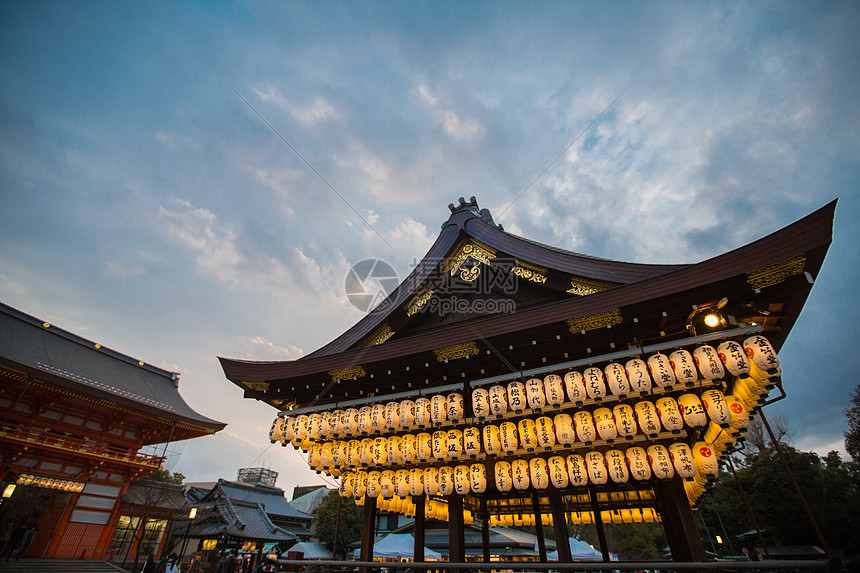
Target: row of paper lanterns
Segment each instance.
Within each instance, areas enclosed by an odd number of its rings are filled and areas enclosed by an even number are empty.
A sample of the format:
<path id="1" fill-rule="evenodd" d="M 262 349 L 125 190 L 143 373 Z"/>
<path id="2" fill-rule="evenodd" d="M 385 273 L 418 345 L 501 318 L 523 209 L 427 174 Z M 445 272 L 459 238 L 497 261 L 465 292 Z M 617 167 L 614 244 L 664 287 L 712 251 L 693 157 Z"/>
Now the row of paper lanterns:
<path id="1" fill-rule="evenodd" d="M 79 482 L 29 474 L 24 473 L 19 475 L 16 481 L 16 485 L 30 485 L 50 489 L 54 489 L 74 493 L 79 493 L 84 489 L 85 485 L 83 482 Z"/>
<path id="2" fill-rule="evenodd" d="M 722 342 L 717 349 L 707 345 L 700 346 L 691 353 L 683 349 L 676 350 L 668 356 L 657 352 L 645 361 L 640 358 L 630 359 L 624 366 L 614 362 L 602 367 L 590 367 L 581 372 L 571 371 L 564 375 L 550 374 L 543 379 L 533 378 L 524 383 L 519 381 L 472 390 L 472 406 L 474 416 L 480 421 L 502 416 L 508 413 L 539 412 L 548 407 L 557 408 L 567 401 L 579 406 L 590 399 L 598 403 L 610 394 L 621 398 L 650 391 L 652 377 L 658 386 L 666 390 L 695 384 L 699 379 L 722 380 L 726 370 L 740 380 L 766 381 L 780 374 L 778 357 L 766 337 L 756 335 L 746 339 L 742 345 L 734 341 Z M 414 428 L 425 429 L 464 421 L 463 395 L 458 392 L 408 400 L 294 416 L 276 419 L 270 431 L 270 440 L 295 444 L 340 438 L 359 437 L 405 431 Z"/>
<path id="3" fill-rule="evenodd" d="M 661 521 L 660 515 L 654 508 L 648 507 L 641 508 L 628 508 L 600 511 L 602 523 L 626 524 L 633 523 L 652 523 Z M 534 526 L 537 520 L 534 514 L 523 513 L 515 514 L 490 515 L 489 520 L 489 526 L 506 526 L 510 527 L 527 526 Z M 594 523 L 594 513 L 589 511 L 569 512 L 568 516 L 572 524 L 577 525 Z M 553 525 L 553 514 L 541 514 L 541 520 L 543 524 L 549 526 Z"/>

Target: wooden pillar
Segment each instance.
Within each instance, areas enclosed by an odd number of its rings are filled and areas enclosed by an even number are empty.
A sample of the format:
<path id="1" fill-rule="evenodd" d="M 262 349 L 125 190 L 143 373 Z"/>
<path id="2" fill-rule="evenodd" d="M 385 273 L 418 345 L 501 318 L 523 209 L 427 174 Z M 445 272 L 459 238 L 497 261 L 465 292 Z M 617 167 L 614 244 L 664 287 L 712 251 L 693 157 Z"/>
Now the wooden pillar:
<path id="1" fill-rule="evenodd" d="M 663 525 L 667 537 L 674 561 L 691 562 L 705 561 L 705 548 L 697 525 L 680 477 L 676 475 L 669 483 L 658 482 L 655 488 L 655 495 L 658 502 Z"/>
<path id="2" fill-rule="evenodd" d="M 416 507 L 415 513 L 414 530 L 414 562 L 425 562 L 424 550 L 425 542 L 425 508 L 426 496 L 422 495 L 420 496 L 412 497 Z"/>
<path id="3" fill-rule="evenodd" d="M 563 497 L 558 490 L 550 489 L 549 496 L 553 519 L 553 524 L 558 555 L 558 559 L 560 563 L 572 563 L 569 540 L 569 534 L 567 526 L 565 505 Z"/>
<path id="4" fill-rule="evenodd" d="M 360 557 L 360 561 L 368 562 L 373 560 L 373 554 L 376 523 L 376 505 L 377 499 L 365 495 L 362 523 Z M 359 573 L 370 573 L 371 568 L 367 567 L 362 567 Z"/>
<path id="5" fill-rule="evenodd" d="M 533 512 L 535 519 L 535 524 L 539 555 L 540 562 L 544 563 L 548 562 L 547 555 L 545 538 L 540 505 L 540 498 L 537 491 L 532 491 L 532 500 Z"/>
<path id="6" fill-rule="evenodd" d="M 463 502 L 462 497 L 456 494 L 452 494 L 448 496 L 449 530 L 449 562 L 454 563 L 465 563 L 465 543 L 463 513 Z"/>
<path id="7" fill-rule="evenodd" d="M 485 497 L 482 497 L 480 501 L 480 506 L 481 510 L 480 515 L 482 523 L 481 531 L 482 549 L 484 563 L 490 563 L 491 559 L 489 536 L 489 513 L 487 509 L 487 501 Z"/>
<path id="8" fill-rule="evenodd" d="M 594 516 L 594 521 L 596 528 L 604 562 L 609 562 L 610 558 L 603 523 L 595 489 L 594 486 L 589 486 L 589 492 L 591 500 L 592 509 Z"/>

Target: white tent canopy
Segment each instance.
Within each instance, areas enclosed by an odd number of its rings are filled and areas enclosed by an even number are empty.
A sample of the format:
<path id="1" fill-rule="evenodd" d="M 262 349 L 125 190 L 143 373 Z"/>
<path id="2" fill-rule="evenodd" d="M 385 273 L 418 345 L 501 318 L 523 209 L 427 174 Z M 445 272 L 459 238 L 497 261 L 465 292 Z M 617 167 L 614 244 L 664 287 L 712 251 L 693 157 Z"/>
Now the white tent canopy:
<path id="1" fill-rule="evenodd" d="M 414 545 L 415 541 L 412 534 L 390 534 L 375 541 L 373 555 L 374 557 L 395 558 L 399 556 L 403 558 L 414 559 Z M 441 559 L 441 554 L 424 547 L 424 558 L 430 560 L 437 560 Z M 360 548 L 356 548 L 354 553 L 355 557 L 360 557 Z"/>
<path id="2" fill-rule="evenodd" d="M 595 549 L 590 545 L 584 541 L 572 537 L 568 539 L 571 552 L 571 556 L 574 561 L 581 560 L 602 560 L 602 555 L 601 551 Z M 547 555 L 548 561 L 559 561 L 558 551 L 553 551 Z"/>

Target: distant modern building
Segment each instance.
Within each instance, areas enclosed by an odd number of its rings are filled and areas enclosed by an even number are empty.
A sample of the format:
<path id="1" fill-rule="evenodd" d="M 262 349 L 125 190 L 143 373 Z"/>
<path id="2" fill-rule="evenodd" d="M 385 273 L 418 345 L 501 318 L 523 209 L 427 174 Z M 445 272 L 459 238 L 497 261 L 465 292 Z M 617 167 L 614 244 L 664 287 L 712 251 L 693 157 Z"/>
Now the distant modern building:
<path id="1" fill-rule="evenodd" d="M 143 447 L 214 434 L 227 424 L 203 416 L 186 404 L 178 390 L 178 375 L 110 349 L 0 303 L 0 478 L 3 491 L 12 495 L 5 501 L 1 527 L 39 525 L 27 555 L 64 558 L 103 558 L 119 545 L 133 551 L 136 545 L 127 543 L 126 529 L 135 529 L 139 517 L 125 512 L 122 500 L 132 482 L 152 475 L 161 468 L 165 457 L 140 453 Z M 166 519 L 151 523 L 146 533 L 147 544 L 160 549 L 167 525 Z"/>
<path id="2" fill-rule="evenodd" d="M 334 489 L 330 489 L 325 486 L 296 486 L 294 489 L 294 496 L 290 503 L 292 507 L 307 514 L 315 515 L 317 509 L 324 498 Z"/>
<path id="3" fill-rule="evenodd" d="M 258 467 L 256 468 L 242 468 L 238 470 L 237 477 L 237 481 L 258 485 L 265 485 L 270 487 L 274 487 L 278 476 L 278 472 L 267 468 Z"/>

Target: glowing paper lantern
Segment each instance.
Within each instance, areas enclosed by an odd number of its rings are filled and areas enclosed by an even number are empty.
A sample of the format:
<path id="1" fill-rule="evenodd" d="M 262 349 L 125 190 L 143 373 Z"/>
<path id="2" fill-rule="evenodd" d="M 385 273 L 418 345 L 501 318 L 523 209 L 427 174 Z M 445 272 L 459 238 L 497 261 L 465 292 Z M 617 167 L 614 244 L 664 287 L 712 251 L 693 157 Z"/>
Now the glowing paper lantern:
<path id="1" fill-rule="evenodd" d="M 313 443 L 309 449 L 308 458 L 307 462 L 310 468 L 318 472 L 320 468 L 321 454 L 321 445 L 317 443 Z"/>
<path id="2" fill-rule="evenodd" d="M 402 469 L 395 472 L 396 484 L 396 495 L 402 498 L 409 495 L 410 470 Z"/>
<path id="3" fill-rule="evenodd" d="M 325 442 L 321 444 L 320 453 L 320 469 L 327 469 L 331 468 L 333 459 L 333 442 Z"/>
<path id="4" fill-rule="evenodd" d="M 463 451 L 472 458 L 476 457 L 481 451 L 481 433 L 478 427 L 468 427 L 463 430 Z"/>
<path id="5" fill-rule="evenodd" d="M 447 400 L 445 396 L 437 394 L 431 398 L 431 421 L 435 426 L 439 426 L 446 422 L 447 418 Z"/>
<path id="6" fill-rule="evenodd" d="M 631 390 L 629 382 L 624 368 L 621 364 L 615 363 L 609 363 L 604 369 L 605 378 L 611 393 L 623 399 L 627 397 Z"/>
<path id="7" fill-rule="evenodd" d="M 596 485 L 601 485 L 606 483 L 608 479 L 608 473 L 603 454 L 597 451 L 590 451 L 585 456 L 585 461 L 589 480 Z"/>
<path id="8" fill-rule="evenodd" d="M 652 438 L 657 436 L 661 429 L 661 426 L 654 404 L 646 400 L 644 400 L 635 404 L 634 408 L 639 426 L 645 435 Z"/>
<path id="9" fill-rule="evenodd" d="M 330 423 L 331 427 L 331 433 L 333 437 L 337 438 L 341 437 L 345 437 L 344 420 L 345 414 L 343 410 L 335 410 L 332 414 Z"/>
<path id="10" fill-rule="evenodd" d="M 509 383 L 507 387 L 508 403 L 511 410 L 517 414 L 522 413 L 526 406 L 525 387 L 520 381 L 514 381 Z"/>
<path id="11" fill-rule="evenodd" d="M 684 479 L 690 479 L 696 476 L 697 470 L 691 449 L 686 443 L 677 442 L 670 445 L 668 449 L 676 472 Z"/>
<path id="12" fill-rule="evenodd" d="M 359 408 L 358 427 L 360 435 L 365 436 L 372 433 L 372 408 L 369 406 L 364 406 Z"/>
<path id="13" fill-rule="evenodd" d="M 374 442 L 372 456 L 372 461 L 373 465 L 385 465 L 388 460 L 387 438 L 380 436 L 376 436 L 373 441 Z"/>
<path id="14" fill-rule="evenodd" d="M 507 492 L 511 491 L 513 484 L 512 467 L 510 463 L 506 461 L 498 461 L 495 463 L 494 474 L 495 482 L 497 490 L 501 492 Z"/>
<path id="15" fill-rule="evenodd" d="M 652 474 L 646 451 L 641 447 L 636 446 L 628 448 L 625 452 L 630 475 L 634 480 L 642 482 L 649 480 Z"/>
<path id="16" fill-rule="evenodd" d="M 544 393 L 544 389 L 542 380 L 538 378 L 532 378 L 526 381 L 526 396 L 529 407 L 536 410 L 541 410 L 546 404 L 546 397 Z"/>
<path id="17" fill-rule="evenodd" d="M 604 456 L 610 478 L 616 483 L 626 483 L 629 479 L 628 467 L 627 467 L 625 454 L 615 448 L 605 451 Z"/>
<path id="18" fill-rule="evenodd" d="M 569 481 L 565 459 L 560 456 L 552 456 L 547 461 L 547 463 L 550 481 L 555 488 L 562 489 L 568 487 Z"/>
<path id="19" fill-rule="evenodd" d="M 401 463 L 402 459 L 402 441 L 401 436 L 390 436 L 387 441 L 388 459 L 388 463 L 391 465 L 397 465 Z"/>
<path id="20" fill-rule="evenodd" d="M 678 397 L 678 404 L 686 424 L 692 428 L 696 429 L 705 427 L 708 420 L 701 401 L 695 394 L 687 393 Z"/>
<path id="21" fill-rule="evenodd" d="M 497 416 L 501 416 L 508 412 L 507 391 L 502 385 L 491 386 L 489 391 L 490 409 L 491 414 Z"/>
<path id="22" fill-rule="evenodd" d="M 372 452 L 373 440 L 369 438 L 366 438 L 360 441 L 359 458 L 359 463 L 363 466 L 367 466 L 371 464 L 372 458 Z"/>
<path id="23" fill-rule="evenodd" d="M 269 433 L 269 437 L 270 443 L 274 443 L 280 440 L 282 435 L 285 422 L 285 419 L 280 417 L 276 417 L 271 425 Z"/>
<path id="24" fill-rule="evenodd" d="M 537 438 L 535 422 L 533 420 L 525 418 L 519 421 L 517 425 L 519 434 L 519 440 L 522 446 L 532 453 L 537 445 Z"/>
<path id="25" fill-rule="evenodd" d="M 591 445 L 597 437 L 596 429 L 591 415 L 588 411 L 580 410 L 575 413 L 573 417 L 576 433 L 580 440 L 587 445 Z"/>
<path id="26" fill-rule="evenodd" d="M 395 431 L 400 429 L 400 403 L 396 402 L 389 402 L 385 407 L 385 426 L 388 430 Z"/>
<path id="27" fill-rule="evenodd" d="M 381 432 L 386 428 L 385 421 L 386 406 L 383 404 L 375 404 L 372 406 L 371 417 L 371 428 L 372 432 L 377 433 Z"/>
<path id="28" fill-rule="evenodd" d="M 386 470 L 381 472 L 380 483 L 380 495 L 382 498 L 389 499 L 393 497 L 395 492 L 395 486 L 394 486 L 396 479 L 395 472 L 391 470 Z"/>
<path id="29" fill-rule="evenodd" d="M 739 433 L 744 432 L 749 425 L 749 412 L 738 398 L 733 395 L 725 395 L 726 399 L 732 414 L 731 428 L 734 432 Z"/>
<path id="30" fill-rule="evenodd" d="M 288 416 L 285 420 L 283 431 L 282 440 L 282 444 L 285 445 L 288 443 L 293 443 L 295 440 L 295 429 L 297 418 L 293 416 Z"/>
<path id="31" fill-rule="evenodd" d="M 556 439 L 558 442 L 567 447 L 571 445 L 576 441 L 576 437 L 573 425 L 573 418 L 568 414 L 562 413 L 556 415 L 553 419 L 555 431 Z"/>
<path id="32" fill-rule="evenodd" d="M 320 437 L 319 433 L 319 429 L 320 417 L 319 413 L 314 413 L 308 416 L 307 429 L 307 439 L 313 442 L 318 441 Z"/>
<path id="33" fill-rule="evenodd" d="M 500 432 L 500 428 L 495 425 L 485 425 L 482 430 L 482 434 L 484 449 L 489 455 L 496 455 L 502 452 L 502 446 Z"/>
<path id="34" fill-rule="evenodd" d="M 688 385 L 693 385 L 698 379 L 698 372 L 692 356 L 687 350 L 680 349 L 670 353 L 670 362 L 676 377 L 677 383 Z"/>
<path id="35" fill-rule="evenodd" d="M 708 345 L 703 345 L 696 348 L 693 353 L 694 360 L 702 376 L 706 380 L 722 380 L 725 376 L 725 371 L 722 362 L 716 349 Z"/>
<path id="36" fill-rule="evenodd" d="M 559 406 L 565 401 L 564 394 L 564 387 L 562 378 L 555 374 L 551 374 L 543 378 L 544 391 L 547 404 L 551 406 Z"/>
<path id="37" fill-rule="evenodd" d="M 403 463 L 410 463 L 416 461 L 417 457 L 417 451 L 415 434 L 404 434 L 401 439 L 401 454 Z"/>
<path id="38" fill-rule="evenodd" d="M 656 409 L 663 426 L 668 430 L 676 433 L 682 430 L 684 426 L 684 420 L 678 405 L 674 398 L 668 396 L 656 399 Z"/>
<path id="39" fill-rule="evenodd" d="M 596 409 L 593 413 L 593 416 L 596 429 L 600 438 L 609 442 L 614 441 L 617 436 L 617 430 L 614 419 L 613 412 L 608 408 L 605 407 Z"/>
<path id="40" fill-rule="evenodd" d="M 469 473 L 470 487 L 472 492 L 477 494 L 484 493 L 487 488 L 487 473 L 485 465 L 480 463 L 476 463 L 469 466 Z"/>
<path id="41" fill-rule="evenodd" d="M 471 491 L 469 466 L 463 465 L 458 465 L 454 467 L 454 490 L 459 495 L 466 495 Z"/>
<path id="42" fill-rule="evenodd" d="M 409 472 L 409 494 L 412 496 L 419 496 L 424 494 L 424 470 L 419 468 L 412 468 Z"/>
<path id="43" fill-rule="evenodd" d="M 630 406 L 626 404 L 618 404 L 613 409 L 613 415 L 615 422 L 617 433 L 626 440 L 632 440 L 638 431 L 634 409 Z"/>
<path id="44" fill-rule="evenodd" d="M 651 378 L 648 371 L 648 367 L 646 362 L 639 358 L 634 358 L 626 362 L 625 368 L 632 391 L 641 393 L 650 391 L 652 384 Z"/>
<path id="45" fill-rule="evenodd" d="M 298 442 L 303 441 L 307 439 L 307 434 L 308 416 L 303 414 L 298 416 L 297 416 L 295 425 L 294 434 L 295 435 L 294 440 Z"/>
<path id="46" fill-rule="evenodd" d="M 653 444 L 647 448 L 647 454 L 653 474 L 656 479 L 666 481 L 671 479 L 674 475 L 674 468 L 668 451 L 665 446 L 658 444 Z"/>
<path id="47" fill-rule="evenodd" d="M 416 435 L 416 451 L 418 460 L 422 462 L 427 461 L 434 457 L 433 454 L 432 435 L 426 432 L 423 432 Z"/>
<path id="48" fill-rule="evenodd" d="M 579 371 L 569 371 L 563 378 L 568 399 L 577 406 L 581 406 L 587 397 L 587 393 L 583 376 Z"/>
<path id="49" fill-rule="evenodd" d="M 447 455 L 447 431 L 439 430 L 432 433 L 432 439 L 433 457 L 439 460 L 445 459 Z"/>
<path id="50" fill-rule="evenodd" d="M 379 496 L 381 492 L 381 486 L 380 482 L 381 478 L 381 473 L 378 471 L 370 471 L 367 475 L 366 495 L 371 498 L 375 498 Z"/>
<path id="51" fill-rule="evenodd" d="M 566 464 L 570 485 L 576 487 L 581 487 L 587 485 L 588 481 L 588 477 L 586 463 L 584 457 L 578 454 L 571 454 L 566 457 Z"/>
<path id="52" fill-rule="evenodd" d="M 342 497 L 348 497 L 353 495 L 354 474 L 351 472 L 345 472 L 341 477 L 341 482 L 339 488 L 339 495 Z"/>
<path id="53" fill-rule="evenodd" d="M 482 388 L 478 388 L 472 391 L 472 407 L 474 416 L 478 418 L 479 421 L 482 421 L 490 415 L 490 401 L 489 390 Z"/>
<path id="54" fill-rule="evenodd" d="M 346 434 L 351 437 L 359 436 L 359 410 L 354 408 L 350 408 L 345 411 L 344 424 Z"/>
<path id="55" fill-rule="evenodd" d="M 400 422 L 400 426 L 405 429 L 408 429 L 415 425 L 416 421 L 416 402 L 411 400 L 404 400 L 400 402 L 400 410 L 399 414 Z"/>
<path id="56" fill-rule="evenodd" d="M 648 358 L 647 362 L 650 373 L 653 380 L 657 386 L 666 389 L 671 390 L 676 382 L 675 376 L 668 357 L 661 353 L 657 353 Z"/>
<path id="57" fill-rule="evenodd" d="M 781 375 L 780 363 L 776 352 L 768 340 L 764 336 L 758 335 L 754 335 L 744 340 L 743 345 L 745 351 L 750 360 L 751 370 L 751 374 L 755 379 L 764 380 Z"/>
<path id="58" fill-rule="evenodd" d="M 515 459 L 511 464 L 514 487 L 518 490 L 524 490 L 528 489 L 530 481 L 529 476 L 529 465 L 527 461 L 523 459 Z"/>
<path id="59" fill-rule="evenodd" d="M 328 411 L 320 412 L 319 430 L 319 434 L 321 439 L 331 439 L 333 436 L 331 430 L 331 424 L 332 412 Z"/>
<path id="60" fill-rule="evenodd" d="M 502 450 L 509 454 L 509 455 L 518 449 L 517 432 L 517 427 L 514 423 L 506 421 L 499 425 Z"/>
<path id="61" fill-rule="evenodd" d="M 715 389 L 707 390 L 702 393 L 702 403 L 709 418 L 716 424 L 722 428 L 728 428 L 731 426 L 732 414 L 725 396 L 721 391 Z"/>
<path id="62" fill-rule="evenodd" d="M 548 417 L 545 416 L 537 418 L 535 422 L 535 430 L 537 438 L 537 446 L 549 451 L 555 444 L 556 440 L 553 420 Z"/>
<path id="63" fill-rule="evenodd" d="M 332 463 L 335 468 L 341 468 L 347 466 L 347 452 L 348 442 L 340 440 L 334 443 L 332 454 Z"/>
<path id="64" fill-rule="evenodd" d="M 548 488 L 550 483 L 549 472 L 547 462 L 542 458 L 536 457 L 529 460 L 529 474 L 531 483 L 535 489 L 544 490 Z"/>
<path id="65" fill-rule="evenodd" d="M 600 402 L 606 395 L 606 389 L 603 371 L 597 367 L 592 367 L 587 369 L 583 372 L 583 376 L 588 397 Z"/>
<path id="66" fill-rule="evenodd" d="M 438 480 L 439 484 L 439 493 L 442 495 L 450 495 L 454 493 L 454 484 L 453 480 L 454 470 L 451 466 L 443 466 L 439 468 Z"/>
<path id="67" fill-rule="evenodd" d="M 428 467 L 424 469 L 424 486 L 425 494 L 429 496 L 435 495 L 439 492 L 438 483 L 438 476 L 439 472 L 437 468 L 433 467 Z"/>
<path id="68" fill-rule="evenodd" d="M 431 411 L 432 407 L 431 401 L 425 397 L 421 397 L 415 400 L 415 422 L 419 428 L 427 428 L 432 426 L 432 415 Z"/>
<path id="69" fill-rule="evenodd" d="M 360 466 L 360 457 L 361 443 L 357 440 L 351 440 L 348 442 L 347 451 L 346 462 L 348 467 L 352 468 Z"/>
<path id="70" fill-rule="evenodd" d="M 706 443 L 701 441 L 695 443 L 692 447 L 692 455 L 698 472 L 706 476 L 717 476 L 719 470 L 716 452 Z"/>
<path id="71" fill-rule="evenodd" d="M 744 350 L 740 344 L 734 341 L 724 341 L 717 348 L 718 353 L 726 368 L 732 375 L 740 378 L 749 376 L 751 367 Z"/>
<path id="72" fill-rule="evenodd" d="M 447 419 L 455 423 L 462 421 L 464 417 L 464 406 L 463 395 L 459 393 L 452 393 L 447 395 L 446 399 L 447 403 Z"/>
<path id="73" fill-rule="evenodd" d="M 450 459 L 458 459 L 463 454 L 464 440 L 462 431 L 458 429 L 452 429 L 447 431 L 447 457 Z"/>

